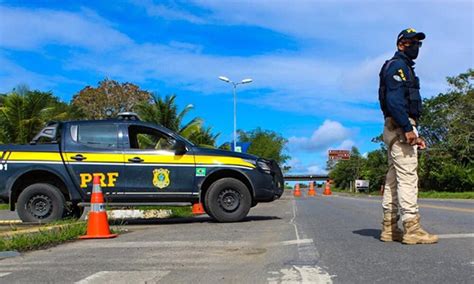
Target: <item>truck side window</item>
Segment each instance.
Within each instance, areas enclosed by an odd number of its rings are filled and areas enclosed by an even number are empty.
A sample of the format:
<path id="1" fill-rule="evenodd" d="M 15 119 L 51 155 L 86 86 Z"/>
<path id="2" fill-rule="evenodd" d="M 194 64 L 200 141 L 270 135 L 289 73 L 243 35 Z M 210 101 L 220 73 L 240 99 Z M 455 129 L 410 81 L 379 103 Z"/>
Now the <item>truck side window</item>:
<path id="1" fill-rule="evenodd" d="M 129 126 L 129 133 L 130 147 L 131 149 L 152 150 L 167 150 L 171 151 L 174 150 L 175 143 L 176 141 L 172 138 L 164 134 L 157 130 L 151 128 L 139 126 L 135 126 L 131 125 L 133 126 Z"/>
<path id="2" fill-rule="evenodd" d="M 117 148 L 118 142 L 118 130 L 116 125 L 110 124 L 106 124 L 102 125 L 98 124 L 79 124 L 76 129 L 76 125 L 71 127 L 71 133 L 75 141 L 79 143 L 84 144 L 90 147 L 101 148 Z M 75 138 L 74 135 L 78 135 Z"/>

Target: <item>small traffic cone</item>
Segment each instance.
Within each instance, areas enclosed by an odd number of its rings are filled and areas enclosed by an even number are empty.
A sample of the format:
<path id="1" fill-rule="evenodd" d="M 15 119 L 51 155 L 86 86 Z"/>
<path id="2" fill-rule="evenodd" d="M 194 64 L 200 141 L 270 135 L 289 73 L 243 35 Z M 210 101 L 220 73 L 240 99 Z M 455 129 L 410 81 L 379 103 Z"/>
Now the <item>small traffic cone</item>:
<path id="1" fill-rule="evenodd" d="M 297 183 L 295 186 L 294 192 L 293 196 L 294 194 L 294 197 L 301 197 L 300 185 Z"/>
<path id="2" fill-rule="evenodd" d="M 330 187 L 330 182 L 331 181 L 327 180 L 324 192 L 323 191 L 323 195 L 331 195 L 332 193 Z"/>
<path id="3" fill-rule="evenodd" d="M 111 234 L 109 227 L 108 220 L 105 208 L 104 197 L 100 185 L 100 181 L 99 176 L 95 176 L 93 182 L 93 187 L 90 206 L 91 206 L 91 210 L 89 213 L 87 229 L 87 234 L 78 238 L 83 239 L 96 239 L 113 238 L 117 236 L 117 234 Z"/>
<path id="4" fill-rule="evenodd" d="M 308 196 L 315 196 L 316 194 L 316 192 L 314 188 L 314 184 L 311 180 L 308 193 Z"/>
<path id="5" fill-rule="evenodd" d="M 199 215 L 206 214 L 206 213 L 203 207 L 202 203 L 198 202 L 200 203 L 194 203 L 192 207 L 192 214 L 195 215 Z"/>

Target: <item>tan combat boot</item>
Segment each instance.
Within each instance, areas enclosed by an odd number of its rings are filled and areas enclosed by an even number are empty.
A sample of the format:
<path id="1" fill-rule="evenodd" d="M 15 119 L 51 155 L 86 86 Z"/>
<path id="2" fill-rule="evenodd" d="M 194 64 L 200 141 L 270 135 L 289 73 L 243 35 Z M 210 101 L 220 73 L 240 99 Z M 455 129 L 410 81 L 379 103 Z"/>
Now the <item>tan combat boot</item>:
<path id="1" fill-rule="evenodd" d="M 407 220 L 403 222 L 404 229 L 404 233 L 402 243 L 407 244 L 432 244 L 438 242 L 438 236 L 430 234 L 425 231 L 421 228 L 420 221 L 420 217 L 417 213 L 416 217 Z"/>
<path id="2" fill-rule="evenodd" d="M 400 242 L 402 241 L 403 233 L 398 227 L 398 218 L 397 214 L 389 213 L 384 213 L 384 216 L 382 224 L 382 230 L 380 238 L 381 241 L 387 242 L 396 241 Z"/>

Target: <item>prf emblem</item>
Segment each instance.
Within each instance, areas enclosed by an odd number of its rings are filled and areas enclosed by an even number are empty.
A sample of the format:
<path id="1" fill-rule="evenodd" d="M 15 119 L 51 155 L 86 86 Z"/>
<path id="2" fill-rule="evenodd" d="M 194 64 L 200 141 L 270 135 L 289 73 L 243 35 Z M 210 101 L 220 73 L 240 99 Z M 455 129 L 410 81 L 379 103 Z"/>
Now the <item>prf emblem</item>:
<path id="1" fill-rule="evenodd" d="M 82 188 L 87 188 L 88 185 L 92 184 L 93 178 L 93 177 L 98 176 L 99 178 L 100 186 L 103 187 L 115 187 L 116 182 L 119 176 L 119 172 L 111 172 L 109 173 L 81 173 L 80 176 L 81 183 L 80 186 Z"/>
<path id="2" fill-rule="evenodd" d="M 153 184 L 154 186 L 159 188 L 162 189 L 168 186 L 169 186 L 170 182 L 169 174 L 170 172 L 169 170 L 160 168 L 162 169 L 157 169 L 153 170 Z"/>

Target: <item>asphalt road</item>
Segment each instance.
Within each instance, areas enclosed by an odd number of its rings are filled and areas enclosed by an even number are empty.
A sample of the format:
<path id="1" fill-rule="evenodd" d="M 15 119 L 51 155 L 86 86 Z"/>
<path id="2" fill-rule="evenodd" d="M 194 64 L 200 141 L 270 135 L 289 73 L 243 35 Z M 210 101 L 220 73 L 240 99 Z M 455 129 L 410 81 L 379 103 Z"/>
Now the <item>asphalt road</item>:
<path id="1" fill-rule="evenodd" d="M 45 250 L 26 253 L 16 257 L 0 260 L 0 283 L 39 283 L 43 282 L 66 283 L 155 283 L 347 283 L 474 283 L 474 203 L 470 201 L 448 201 L 430 200 L 421 202 L 422 224 L 431 232 L 440 234 L 441 239 L 438 244 L 409 246 L 398 243 L 383 243 L 376 238 L 380 233 L 380 198 L 355 198 L 337 195 L 295 198 L 286 194 L 282 199 L 272 203 L 258 205 L 244 222 L 228 224 L 213 223 L 207 216 L 178 220 L 156 220 L 145 223 L 124 226 L 129 232 L 110 240 L 99 240 L 77 241 Z"/>

